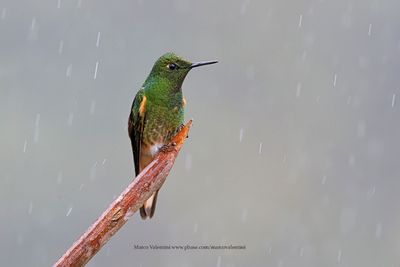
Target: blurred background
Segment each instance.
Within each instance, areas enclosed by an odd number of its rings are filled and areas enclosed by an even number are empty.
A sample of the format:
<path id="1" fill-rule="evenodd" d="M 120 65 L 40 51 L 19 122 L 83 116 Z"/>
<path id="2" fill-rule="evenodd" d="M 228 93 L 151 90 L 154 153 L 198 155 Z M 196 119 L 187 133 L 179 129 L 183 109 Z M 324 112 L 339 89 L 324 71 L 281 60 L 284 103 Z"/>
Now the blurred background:
<path id="1" fill-rule="evenodd" d="M 1 0 L 0 5 L 0 266 L 50 266 L 88 228 L 133 178 L 133 165 L 131 147 L 127 132 L 127 120 L 132 101 L 157 58 L 167 51 L 173 51 L 190 60 L 220 60 L 217 65 L 196 69 L 189 74 L 183 86 L 187 102 L 186 119 L 195 119 L 189 137 L 159 195 L 155 218 L 143 222 L 136 213 L 90 262 L 89 266 L 398 266 L 400 259 L 400 217 L 397 207 L 400 191 L 398 152 L 400 148 L 400 88 L 399 84 L 400 32 L 399 1 L 358 0 L 241 1 L 170 1 L 40 0 L 23 1 Z M 179 251 L 167 250 L 136 250 L 133 245 L 246 245 L 246 250 Z"/>

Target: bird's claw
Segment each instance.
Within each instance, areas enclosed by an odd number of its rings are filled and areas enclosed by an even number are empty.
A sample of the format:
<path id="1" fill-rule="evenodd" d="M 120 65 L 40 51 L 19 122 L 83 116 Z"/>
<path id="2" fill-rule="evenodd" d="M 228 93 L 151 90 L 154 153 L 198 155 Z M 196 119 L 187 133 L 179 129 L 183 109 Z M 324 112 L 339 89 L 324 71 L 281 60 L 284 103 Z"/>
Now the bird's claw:
<path id="1" fill-rule="evenodd" d="M 159 149 L 161 150 L 159 151 L 166 152 L 170 151 L 173 147 L 177 146 L 177 143 L 175 142 L 170 142 L 172 143 L 165 144 Z"/>

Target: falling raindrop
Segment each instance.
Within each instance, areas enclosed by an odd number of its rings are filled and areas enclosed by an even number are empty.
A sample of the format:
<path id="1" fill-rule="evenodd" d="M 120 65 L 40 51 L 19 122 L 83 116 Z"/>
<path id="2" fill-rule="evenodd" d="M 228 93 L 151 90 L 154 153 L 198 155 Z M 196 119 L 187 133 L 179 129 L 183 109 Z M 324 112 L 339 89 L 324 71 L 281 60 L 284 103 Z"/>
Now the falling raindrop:
<path id="1" fill-rule="evenodd" d="M 97 35 L 96 46 L 97 47 L 99 47 L 100 41 L 101 32 L 99 31 Z"/>
<path id="2" fill-rule="evenodd" d="M 241 16 L 245 15 L 247 8 L 248 4 L 249 6 L 250 0 L 245 0 L 244 2 L 243 0 L 240 11 L 240 15 L 243 15 Z"/>
<path id="3" fill-rule="evenodd" d="M 6 15 L 7 9 L 5 8 L 3 8 L 1 14 L 1 18 L 3 21 L 6 17 Z"/>
<path id="4" fill-rule="evenodd" d="M 39 30 L 36 24 L 37 24 L 36 17 L 33 17 L 31 23 L 29 30 L 29 32 L 27 38 L 29 42 L 35 42 L 33 41 L 37 40 L 38 34 L 38 30 Z"/>
<path id="5" fill-rule="evenodd" d="M 198 229 L 198 225 L 197 221 L 194 225 L 194 227 L 193 232 L 196 233 L 197 233 Z"/>
<path id="6" fill-rule="evenodd" d="M 33 202 L 32 201 L 29 203 L 28 212 L 29 215 L 32 214 L 33 208 Z"/>
<path id="7" fill-rule="evenodd" d="M 72 68 L 72 64 L 71 64 L 69 65 L 68 66 L 66 72 L 66 77 L 71 77 Z"/>
<path id="8" fill-rule="evenodd" d="M 57 183 L 60 184 L 61 184 L 61 183 L 63 179 L 63 175 L 62 171 L 59 171 L 57 175 Z"/>
<path id="9" fill-rule="evenodd" d="M 347 101 L 348 106 L 350 103 L 351 105 L 352 96 L 348 96 Z"/>
<path id="10" fill-rule="evenodd" d="M 77 4 L 77 8 L 81 8 L 82 4 L 82 0 L 78 0 Z"/>
<path id="11" fill-rule="evenodd" d="M 336 73 L 334 74 L 333 87 L 336 87 L 337 79 L 337 74 Z"/>
<path id="12" fill-rule="evenodd" d="M 82 183 L 79 188 L 79 192 L 80 190 L 81 192 L 84 187 L 84 184 Z"/>
<path id="13" fill-rule="evenodd" d="M 350 166 L 354 166 L 355 162 L 355 156 L 354 155 L 350 155 L 348 161 L 348 165 Z"/>
<path id="14" fill-rule="evenodd" d="M 380 221 L 376 226 L 375 233 L 375 237 L 378 239 L 380 239 L 382 234 L 382 224 Z"/>
<path id="15" fill-rule="evenodd" d="M 37 113 L 35 121 L 35 127 L 39 127 L 40 119 L 40 113 Z"/>
<path id="16" fill-rule="evenodd" d="M 372 26 L 372 24 L 369 24 L 368 35 L 369 36 L 371 36 Z"/>
<path id="17" fill-rule="evenodd" d="M 106 163 L 107 159 L 105 158 L 104 157 L 102 164 L 103 165 Z"/>
<path id="18" fill-rule="evenodd" d="M 305 49 L 302 53 L 301 57 L 302 61 L 305 61 L 307 57 L 307 52 Z"/>
<path id="19" fill-rule="evenodd" d="M 40 113 L 37 113 L 35 121 L 34 139 L 34 141 L 36 144 L 39 140 L 39 131 L 40 117 Z"/>
<path id="20" fill-rule="evenodd" d="M 302 24 L 303 14 L 300 14 L 299 17 L 298 28 L 301 28 Z"/>
<path id="21" fill-rule="evenodd" d="M 247 220 L 247 209 L 243 209 L 242 212 L 242 216 L 241 217 L 242 223 L 245 223 Z"/>
<path id="22" fill-rule="evenodd" d="M 60 9 L 61 7 L 61 0 L 58 0 L 57 3 L 57 8 Z"/>
<path id="23" fill-rule="evenodd" d="M 393 94 L 392 99 L 392 107 L 394 107 L 396 98 L 396 94 Z"/>
<path id="24" fill-rule="evenodd" d="M 272 253 L 272 246 L 270 245 L 268 245 L 267 252 L 270 256 Z"/>
<path id="25" fill-rule="evenodd" d="M 95 112 L 96 101 L 94 100 L 92 100 L 91 103 L 90 110 L 90 114 L 94 114 Z"/>
<path id="26" fill-rule="evenodd" d="M 23 149 L 23 153 L 26 153 L 27 145 L 27 141 L 25 138 Z"/>
<path id="27" fill-rule="evenodd" d="M 97 77 L 98 65 L 99 67 L 99 62 L 97 60 L 95 67 L 94 75 L 94 79 L 95 81 Z"/>
<path id="28" fill-rule="evenodd" d="M 66 218 L 67 217 L 71 214 L 73 207 L 71 204 L 66 214 Z"/>
<path id="29" fill-rule="evenodd" d="M 35 27 L 36 23 L 36 17 L 33 17 L 32 20 L 31 25 L 31 29 L 32 31 Z"/>
<path id="30" fill-rule="evenodd" d="M 61 54 L 63 53 L 64 42 L 62 39 L 59 44 L 58 53 Z"/>
<path id="31" fill-rule="evenodd" d="M 324 184 L 322 185 L 326 184 L 327 177 L 325 174 L 322 178 L 321 184 Z"/>
<path id="32" fill-rule="evenodd" d="M 314 7 L 311 5 L 308 10 L 308 14 L 311 15 L 313 15 L 314 11 Z"/>
<path id="33" fill-rule="evenodd" d="M 359 121 L 357 125 L 357 135 L 360 139 L 361 138 L 365 137 L 366 131 L 366 126 L 364 121 Z"/>
<path id="34" fill-rule="evenodd" d="M 337 258 L 337 262 L 340 263 L 342 258 L 342 250 L 339 249 L 338 251 Z"/>
<path id="35" fill-rule="evenodd" d="M 296 92 L 296 97 L 297 99 L 300 95 L 301 91 L 301 86 L 302 88 L 301 82 L 299 82 L 297 83 Z"/>
<path id="36" fill-rule="evenodd" d="M 367 193 L 367 194 L 370 198 L 374 196 L 376 192 L 376 186 L 375 185 L 371 187 L 371 188 Z"/>
<path id="37" fill-rule="evenodd" d="M 239 138 L 239 142 L 242 142 L 244 131 L 244 129 L 242 128 L 240 129 Z"/>
<path id="38" fill-rule="evenodd" d="M 258 153 L 261 154 L 262 153 L 262 149 L 263 143 L 261 142 L 260 141 Z"/>
<path id="39" fill-rule="evenodd" d="M 68 121 L 67 124 L 69 127 L 72 126 L 73 121 L 74 117 L 74 113 L 72 112 L 70 112 L 68 117 Z"/>
<path id="40" fill-rule="evenodd" d="M 305 251 L 304 247 L 301 247 L 300 251 L 300 255 L 299 253 L 300 257 L 302 257 L 304 256 L 304 251 Z"/>

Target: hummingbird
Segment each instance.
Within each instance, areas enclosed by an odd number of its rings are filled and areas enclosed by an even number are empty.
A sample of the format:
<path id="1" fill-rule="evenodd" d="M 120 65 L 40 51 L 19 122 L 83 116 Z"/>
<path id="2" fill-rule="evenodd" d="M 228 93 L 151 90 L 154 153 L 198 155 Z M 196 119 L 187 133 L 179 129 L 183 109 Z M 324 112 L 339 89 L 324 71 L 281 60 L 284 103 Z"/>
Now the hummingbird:
<path id="1" fill-rule="evenodd" d="M 188 61 L 173 53 L 169 52 L 161 56 L 155 63 L 150 73 L 141 88 L 137 93 L 134 99 L 130 112 L 128 123 L 128 131 L 131 142 L 136 176 L 153 160 L 160 148 L 169 143 L 171 139 L 180 128 L 184 120 L 184 109 L 187 104 L 182 92 L 182 84 L 185 78 L 191 69 L 198 67 L 217 63 L 217 61 L 209 61 L 193 63 Z M 157 190 L 144 204 L 140 209 L 140 215 L 142 219 L 152 218 L 155 211 L 158 192 Z"/>

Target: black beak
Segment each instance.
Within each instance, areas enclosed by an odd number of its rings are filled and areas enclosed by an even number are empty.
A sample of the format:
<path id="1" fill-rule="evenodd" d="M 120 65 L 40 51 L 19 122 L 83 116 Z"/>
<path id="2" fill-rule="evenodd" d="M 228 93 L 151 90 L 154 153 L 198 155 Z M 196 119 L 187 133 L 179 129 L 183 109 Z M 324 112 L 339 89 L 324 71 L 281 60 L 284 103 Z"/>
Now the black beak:
<path id="1" fill-rule="evenodd" d="M 219 62 L 217 61 L 204 61 L 206 62 L 202 62 L 192 63 L 192 66 L 191 64 L 190 69 L 197 67 L 203 66 L 205 65 L 209 65 L 214 64 Z"/>

